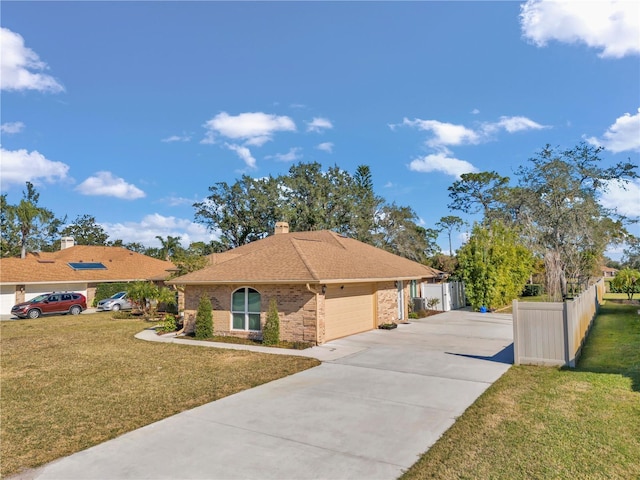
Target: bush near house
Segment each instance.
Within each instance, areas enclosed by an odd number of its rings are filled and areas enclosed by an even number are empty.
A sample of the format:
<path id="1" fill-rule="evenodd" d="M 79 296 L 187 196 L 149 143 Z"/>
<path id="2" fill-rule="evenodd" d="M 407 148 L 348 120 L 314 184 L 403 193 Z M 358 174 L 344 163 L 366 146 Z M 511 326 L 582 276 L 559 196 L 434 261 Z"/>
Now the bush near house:
<path id="1" fill-rule="evenodd" d="M 201 295 L 198 308 L 196 315 L 195 332 L 195 339 L 207 339 L 213 336 L 213 329 L 212 306 L 210 299 L 205 295 Z"/>
<path id="2" fill-rule="evenodd" d="M 280 340 L 280 334 L 279 317 L 276 298 L 271 299 L 267 316 L 266 322 L 263 329 L 263 339 L 262 344 L 271 346 L 279 344 Z"/>

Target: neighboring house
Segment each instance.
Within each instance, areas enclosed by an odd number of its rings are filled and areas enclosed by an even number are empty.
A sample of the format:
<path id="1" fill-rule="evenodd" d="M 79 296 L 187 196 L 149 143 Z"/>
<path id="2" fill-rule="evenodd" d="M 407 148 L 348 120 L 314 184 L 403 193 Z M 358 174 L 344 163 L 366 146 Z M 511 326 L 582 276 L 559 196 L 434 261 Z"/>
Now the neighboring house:
<path id="1" fill-rule="evenodd" d="M 205 295 L 210 299 L 213 307 L 214 330 L 216 334 L 260 339 L 270 301 L 275 298 L 280 316 L 280 336 L 282 340 L 307 342 L 321 344 L 330 340 L 373 329 L 384 323 L 405 321 L 408 316 L 409 295 L 419 296 L 419 289 L 423 282 L 435 282 L 442 277 L 442 272 L 330 231 L 297 232 L 289 234 L 287 223 L 281 222 L 276 225 L 276 234 L 223 253 L 210 255 L 210 266 L 174 279 L 166 283 L 184 287 L 184 305 L 185 331 L 193 331 L 200 296 Z"/>
<path id="2" fill-rule="evenodd" d="M 611 278 L 615 277 L 615 276 L 618 271 L 618 269 L 613 268 L 605 266 L 601 267 L 602 276 L 605 278 Z"/>
<path id="3" fill-rule="evenodd" d="M 87 298 L 87 305 L 91 307 L 95 294 L 96 286 L 101 283 L 118 282 L 127 282 L 139 280 L 150 280 L 158 282 L 166 280 L 175 268 L 171 262 L 156 259 L 119 247 L 93 246 L 74 246 L 72 238 L 65 237 L 61 243 L 62 249 L 56 252 L 46 252 L 30 253 L 24 258 L 0 258 L 0 314 L 9 314 L 13 305 L 30 299 L 40 294 L 55 291 L 74 291 L 84 294 Z"/>

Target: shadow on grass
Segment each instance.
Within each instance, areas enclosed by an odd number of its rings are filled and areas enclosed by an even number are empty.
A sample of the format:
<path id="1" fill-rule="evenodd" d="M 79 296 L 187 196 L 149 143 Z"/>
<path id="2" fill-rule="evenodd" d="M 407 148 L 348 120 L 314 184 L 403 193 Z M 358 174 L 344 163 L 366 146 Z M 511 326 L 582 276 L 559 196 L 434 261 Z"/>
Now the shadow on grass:
<path id="1" fill-rule="evenodd" d="M 630 367 L 620 367 L 618 368 L 609 366 L 605 367 L 590 366 L 587 368 L 582 368 L 579 366 L 574 369 L 565 369 L 572 372 L 585 372 L 605 374 L 617 374 L 631 379 L 631 387 L 634 392 L 640 392 L 640 365 L 635 365 Z"/>
<path id="2" fill-rule="evenodd" d="M 446 352 L 447 354 L 477 359 L 512 365 L 514 362 L 514 346 L 512 342 L 511 344 L 504 348 L 500 351 L 492 356 L 484 356 L 465 354 L 458 353 Z"/>
<path id="3" fill-rule="evenodd" d="M 640 321 L 638 305 L 625 302 L 608 302 L 602 306 L 591 331 L 585 342 L 577 367 L 569 371 L 622 375 L 631 379 L 633 392 L 640 392 Z"/>

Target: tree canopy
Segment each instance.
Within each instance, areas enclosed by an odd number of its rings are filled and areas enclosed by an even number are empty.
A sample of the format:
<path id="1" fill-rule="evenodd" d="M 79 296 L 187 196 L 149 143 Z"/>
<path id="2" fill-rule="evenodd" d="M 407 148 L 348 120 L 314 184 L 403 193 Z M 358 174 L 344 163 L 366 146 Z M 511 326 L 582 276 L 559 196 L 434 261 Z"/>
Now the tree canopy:
<path id="1" fill-rule="evenodd" d="M 437 231 L 420 226 L 416 213 L 410 208 L 385 203 L 383 199 L 374 193 L 371 172 L 368 166 L 360 165 L 353 176 L 336 166 L 323 170 L 321 164 L 314 162 L 293 164 L 286 175 L 256 179 L 244 175 L 232 185 L 221 182 L 209 187 L 210 195 L 203 201 L 194 204 L 196 221 L 205 224 L 210 231 L 219 233 L 221 243 L 227 248 L 234 248 L 265 237 L 273 233 L 276 221 L 287 221 L 291 231 L 331 230 L 417 261 L 424 261 L 431 255 L 439 250 L 435 242 Z"/>
<path id="2" fill-rule="evenodd" d="M 52 211 L 39 205 L 39 194 L 31 182 L 26 182 L 26 191 L 23 191 L 23 197 L 17 205 L 9 205 L 6 201 L 6 196 L 2 195 L 2 256 L 15 256 L 19 254 L 23 259 L 28 251 L 47 251 L 58 236 L 58 230 L 65 220 L 57 218 Z"/>
<path id="3" fill-rule="evenodd" d="M 108 245 L 108 235 L 102 226 L 96 223 L 95 217 L 86 214 L 84 215 L 79 215 L 72 223 L 61 230 L 60 235 L 64 237 L 70 236 L 74 238 L 75 244 L 80 245 L 93 245 L 104 246 Z"/>
<path id="4" fill-rule="evenodd" d="M 637 166 L 627 162 L 620 162 L 608 168 L 601 167 L 600 148 L 580 142 L 576 147 L 564 150 L 557 147 L 546 146 L 515 172 L 518 182 L 517 186 L 508 186 L 509 179 L 492 172 L 465 174 L 449 188 L 452 201 L 449 207 L 468 213 L 482 212 L 484 224 L 502 221 L 518 226 L 524 243 L 533 253 L 544 260 L 547 293 L 555 300 L 566 298 L 570 293 L 572 283 L 585 283 L 594 272 L 608 244 L 621 242 L 627 235 L 624 226 L 625 218 L 604 208 L 599 201 L 610 181 L 637 178 Z"/>

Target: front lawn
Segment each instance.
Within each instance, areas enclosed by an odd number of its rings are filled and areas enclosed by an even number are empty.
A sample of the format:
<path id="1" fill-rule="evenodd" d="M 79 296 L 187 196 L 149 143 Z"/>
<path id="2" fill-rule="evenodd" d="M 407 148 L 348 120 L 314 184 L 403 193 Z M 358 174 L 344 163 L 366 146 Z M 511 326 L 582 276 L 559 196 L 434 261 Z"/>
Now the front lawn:
<path id="1" fill-rule="evenodd" d="M 602 307 L 584 350 L 578 369 L 574 370 L 529 366 L 512 367 L 473 404 L 440 439 L 402 478 L 406 480 L 431 478 L 448 479 L 476 479 L 481 478 L 504 479 L 640 479 L 640 318 L 637 306 L 608 303 Z"/>
<path id="2" fill-rule="evenodd" d="M 31 468 L 84 449 L 179 412 L 300 371 L 318 365 L 318 360 L 301 357 L 263 354 L 252 352 L 140 341 L 133 338 L 134 334 L 150 326 L 140 319 L 113 320 L 109 312 L 88 315 L 49 317 L 35 320 L 3 321 L 0 325 L 2 344 L 0 355 L 0 399 L 1 475 L 5 477 L 26 468 Z"/>

